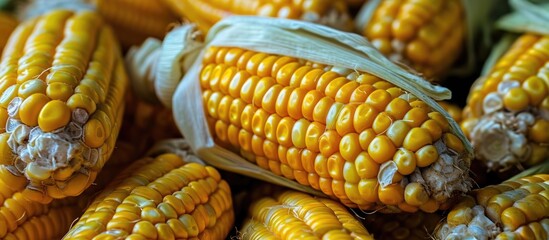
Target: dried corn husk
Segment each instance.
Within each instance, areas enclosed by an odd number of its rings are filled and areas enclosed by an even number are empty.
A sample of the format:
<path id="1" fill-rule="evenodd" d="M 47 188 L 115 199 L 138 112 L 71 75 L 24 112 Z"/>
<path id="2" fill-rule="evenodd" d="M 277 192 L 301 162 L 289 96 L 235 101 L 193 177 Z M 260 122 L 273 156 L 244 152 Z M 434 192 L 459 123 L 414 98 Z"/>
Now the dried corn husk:
<path id="1" fill-rule="evenodd" d="M 543 35 L 549 35 L 549 28 L 547 28 L 547 24 L 549 21 L 549 4 L 547 1 L 539 0 L 510 0 L 511 7 L 516 11 L 501 18 L 496 24 L 498 28 L 512 32 L 519 32 L 517 33 L 530 32 L 537 33 Z"/>
<path id="2" fill-rule="evenodd" d="M 202 47 L 196 40 L 196 32 L 192 27 L 184 26 L 169 33 L 162 46 L 148 46 L 148 49 L 133 49 L 127 63 L 131 65 L 140 61 L 131 57 L 140 55 L 141 51 L 147 52 L 162 51 L 160 58 L 152 62 L 159 62 L 158 66 L 150 66 L 137 65 L 148 69 L 142 72 L 164 69 L 167 74 L 162 78 L 155 78 L 150 75 L 141 75 L 142 83 L 152 81 L 156 83 L 140 84 L 144 86 L 155 86 L 155 88 L 143 90 L 160 94 L 159 99 L 172 99 L 173 112 L 179 129 L 188 141 L 190 148 L 209 164 L 221 169 L 238 173 L 313 194 L 322 195 L 317 191 L 263 169 L 234 153 L 215 144 L 206 122 L 198 76 L 202 61 L 195 61 L 196 55 L 194 51 L 212 46 L 236 47 L 273 54 L 289 56 L 323 64 L 366 72 L 386 80 L 414 95 L 445 116 L 450 123 L 452 131 L 466 146 L 469 159 L 472 148 L 455 122 L 435 100 L 448 99 L 451 94 L 448 89 L 430 84 L 420 77 L 403 69 L 386 58 L 361 36 L 342 32 L 326 27 L 305 22 L 282 19 L 235 16 L 223 20 L 211 28 Z M 171 61 L 164 61 L 164 44 L 172 49 L 179 45 L 178 52 L 171 51 L 167 57 Z M 160 85 L 177 86 L 175 93 L 169 88 L 159 88 Z M 192 50 L 186 49 L 186 42 L 190 42 Z M 197 57 L 202 58 L 203 51 Z M 470 163 L 467 158 L 466 165 Z M 194 61 L 192 65 L 187 64 Z"/>
<path id="3" fill-rule="evenodd" d="M 485 19 L 493 16 L 489 16 L 499 14 L 498 11 L 501 11 L 501 1 L 493 0 L 478 1 L 472 0 L 462 0 L 461 2 L 465 10 L 465 19 L 466 25 L 465 44 L 466 46 L 465 51 L 466 55 L 465 62 L 461 65 L 453 67 L 450 71 L 449 75 L 456 75 L 461 76 L 470 74 L 474 71 L 476 66 L 478 66 L 478 61 L 486 54 L 484 53 L 492 44 L 490 38 L 490 33 L 494 30 L 490 20 Z M 372 17 L 382 0 L 371 0 L 364 4 L 355 19 L 355 30 L 361 34 Z"/>

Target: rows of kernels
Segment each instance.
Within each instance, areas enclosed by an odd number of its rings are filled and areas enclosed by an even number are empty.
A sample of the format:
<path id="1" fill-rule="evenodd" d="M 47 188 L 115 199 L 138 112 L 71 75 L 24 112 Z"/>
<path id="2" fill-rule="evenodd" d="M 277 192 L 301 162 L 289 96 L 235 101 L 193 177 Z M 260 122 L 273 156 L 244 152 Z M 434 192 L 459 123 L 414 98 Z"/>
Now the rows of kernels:
<path id="1" fill-rule="evenodd" d="M 2 138 L 2 144 L 10 147 L 13 155 L 8 158 L 17 160 L 24 159 L 26 166 L 19 166 L 20 173 L 30 180 L 25 196 L 45 202 L 55 198 L 77 195 L 90 185 L 112 151 L 118 132 L 123 109 L 122 99 L 127 85 L 127 79 L 116 41 L 111 30 L 105 26 L 97 14 L 85 11 L 75 12 L 64 10 L 55 10 L 35 19 L 22 23 L 13 34 L 0 64 L 5 70 L 0 73 L 0 82 L 4 91 L 0 99 L 3 104 L 0 108 L 0 123 L 7 127 L 0 131 L 10 133 L 10 138 Z M 57 159 L 62 167 L 50 166 L 42 166 L 32 161 L 37 157 L 35 151 L 41 147 L 33 141 L 46 134 L 52 133 L 78 148 L 82 147 L 82 154 L 70 153 L 72 159 Z M 20 146 L 30 146 L 29 151 L 22 153 Z M 10 165 L 15 163 L 7 159 L 1 163 Z M 85 167 L 88 171 L 80 172 Z M 63 151 L 62 145 L 59 151 Z"/>
<path id="2" fill-rule="evenodd" d="M 31 217 L 29 216 L 26 220 L 22 222 L 16 230 L 11 232 L 4 236 L 4 239 L 58 239 L 62 237 L 70 227 L 71 224 L 77 216 L 79 212 L 78 206 L 70 205 L 65 206 L 61 205 L 62 206 L 50 206 L 44 207 L 45 211 L 36 215 Z"/>
<path id="3" fill-rule="evenodd" d="M 442 218 L 441 214 L 434 213 L 430 213 L 416 212 L 418 213 L 396 214 L 373 214 L 366 216 L 364 220 L 363 219 L 364 224 L 376 238 L 381 240 L 386 239 L 412 239 L 417 240 L 429 238 L 430 235 L 438 223 Z"/>
<path id="4" fill-rule="evenodd" d="M 244 239 L 300 239 L 304 238 L 325 239 L 373 239 L 368 232 L 343 205 L 328 199 L 318 198 L 314 198 L 306 194 L 290 190 L 285 190 L 276 193 L 270 196 L 263 196 L 259 199 L 254 200 L 249 209 L 248 216 L 243 225 L 240 236 Z"/>
<path id="5" fill-rule="evenodd" d="M 526 162 L 526 166 L 534 164 L 549 156 L 549 151 L 543 146 L 549 142 L 549 98 L 549 55 L 547 51 L 549 47 L 549 37 L 526 34 L 517 39 L 511 47 L 494 66 L 482 82 L 474 87 L 468 97 L 467 105 L 464 109 L 464 120 L 461 125 L 465 132 L 470 138 L 473 130 L 482 116 L 500 112 L 516 114 L 523 112 L 533 115 L 534 119 L 520 120 L 527 124 L 526 129 L 518 128 L 528 140 L 529 148 L 533 150 Z"/>
<path id="6" fill-rule="evenodd" d="M 14 176 L 10 173 L 4 171 L 0 173 L 1 177 L 0 182 L 0 238 L 5 239 L 28 239 L 51 239 L 61 237 L 68 229 L 73 219 L 75 218 L 78 211 L 78 207 L 74 205 L 74 201 L 55 201 L 49 204 L 43 204 L 25 198 L 21 192 L 13 192 L 7 185 L 14 182 L 6 182 L 6 177 Z"/>
<path id="7" fill-rule="evenodd" d="M 546 239 L 549 235 L 549 221 L 547 220 L 549 209 L 546 208 L 549 206 L 549 175 L 545 174 L 541 174 L 504 182 L 498 185 L 492 185 L 473 191 L 474 197 L 467 196 L 460 199 L 459 201 L 448 214 L 446 222 L 448 226 L 453 227 L 460 226 L 468 226 L 470 228 L 475 226 L 484 228 L 484 233 L 496 239 L 507 239 L 510 237 L 513 239 Z M 483 220 L 476 214 L 482 214 L 489 218 L 490 224 Z M 497 226 L 495 230 L 486 224 Z M 456 228 L 456 231 L 462 234 L 466 233 Z M 479 212 L 479 206 L 484 210 Z"/>
<path id="8" fill-rule="evenodd" d="M 444 73 L 457 57 L 464 41 L 465 26 L 463 8 L 459 0 L 444 1 L 440 0 L 432 1 L 393 0 L 389 1 L 382 1 L 374 12 L 371 20 L 365 25 L 364 34 L 381 52 L 397 60 L 403 60 L 428 78 L 439 76 Z"/>
<path id="9" fill-rule="evenodd" d="M 337 197 L 353 206 L 370 208 L 372 203 L 396 205 L 404 203 L 404 187 L 398 183 L 402 178 L 395 177 L 392 185 L 380 187 L 377 179 L 380 165 L 394 160 L 402 174 L 410 174 L 418 166 L 427 167 L 439 158 L 433 143 L 439 140 L 449 141 L 456 152 L 463 152 L 463 146 L 449 130 L 447 121 L 439 112 L 432 112 L 429 107 L 412 107 L 410 102 L 418 100 L 406 94 L 393 96 L 386 90 L 375 87 L 394 88 L 391 84 L 368 74 L 362 74 L 352 81 L 334 72 L 314 68 L 297 59 L 251 52 L 232 48 L 212 48 L 206 51 L 200 76 L 205 110 L 214 137 L 222 144 L 229 144 L 237 148 L 253 162 L 266 169 L 322 191 L 328 195 Z M 346 92 L 337 89 L 353 84 Z"/>
<path id="10" fill-rule="evenodd" d="M 114 28 L 118 38 L 119 38 L 122 46 L 126 48 L 133 45 L 137 45 L 144 41 L 147 37 L 154 37 L 160 39 L 167 33 L 168 27 L 171 23 L 179 21 L 172 13 L 168 7 L 164 5 L 161 1 L 136 0 L 118 0 L 114 1 L 94 0 L 93 3 L 106 21 Z M 126 9 L 121 12 L 120 9 Z"/>
<path id="11" fill-rule="evenodd" d="M 345 30 L 351 30 L 352 26 L 352 21 L 348 14 L 347 3 L 343 0 L 326 1 L 322 0 L 294 1 L 263 1 L 259 0 L 245 1 L 224 1 L 192 0 L 177 1 L 173 0 L 165 0 L 169 5 L 183 15 L 199 25 L 202 30 L 206 31 L 214 24 L 224 18 L 231 15 L 249 15 L 293 19 L 297 19 L 316 22 Z"/>
<path id="12" fill-rule="evenodd" d="M 149 239 L 168 237 L 182 238 L 219 239 L 224 237 L 229 231 L 233 221 L 232 203 L 229 186 L 214 168 L 194 163 L 186 163 L 179 157 L 173 154 L 165 154 L 157 157 L 153 160 L 146 158 L 134 163 L 142 166 L 126 170 L 131 170 L 131 175 L 123 179 L 114 179 L 118 184 L 110 186 L 98 196 L 66 236 L 67 239 L 76 238 L 90 239 L 104 237 L 139 237 Z"/>

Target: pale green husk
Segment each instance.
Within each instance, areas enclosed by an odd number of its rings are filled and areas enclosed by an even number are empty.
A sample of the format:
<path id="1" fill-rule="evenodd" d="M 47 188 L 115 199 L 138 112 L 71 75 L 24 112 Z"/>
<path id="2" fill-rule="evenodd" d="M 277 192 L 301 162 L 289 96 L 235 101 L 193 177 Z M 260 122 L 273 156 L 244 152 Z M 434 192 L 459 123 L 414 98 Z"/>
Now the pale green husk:
<path id="1" fill-rule="evenodd" d="M 496 24 L 498 28 L 512 32 L 524 33 L 525 32 L 537 33 L 543 35 L 549 35 L 549 28 L 546 26 L 549 22 L 549 2 L 538 0 L 510 0 L 511 5 L 515 11 L 501 18 Z"/>
<path id="2" fill-rule="evenodd" d="M 86 10 L 95 10 L 95 7 L 86 0 L 30 0 L 19 5 L 17 11 L 18 18 L 21 20 L 25 20 L 39 16 L 44 14 L 52 10 L 57 9 L 65 9 L 77 11 Z"/>
<path id="3" fill-rule="evenodd" d="M 206 48 L 212 46 L 235 47 L 274 54 L 294 57 L 329 65 L 352 69 L 372 74 L 390 82 L 414 95 L 425 102 L 437 111 L 441 112 L 448 120 L 452 130 L 461 140 L 465 144 L 468 154 L 472 156 L 472 148 L 457 124 L 433 99 L 441 100 L 449 98 L 451 94 L 449 90 L 439 86 L 432 85 L 420 77 L 403 69 L 386 58 L 361 36 L 342 32 L 323 26 L 304 22 L 282 19 L 236 16 L 222 20 L 211 29 L 206 39 Z M 192 149 L 203 159 L 208 163 L 218 168 L 257 178 L 277 184 L 319 195 L 323 195 L 319 192 L 291 180 L 280 177 L 248 161 L 236 154 L 215 144 L 207 126 L 199 81 L 197 81 L 201 66 L 201 61 L 195 61 L 193 66 L 188 70 L 176 90 L 172 103 L 174 116 L 178 127 L 187 140 Z M 203 51 L 197 59 L 202 59 Z"/>
<path id="4" fill-rule="evenodd" d="M 537 174 L 549 174 L 549 161 L 545 161 L 544 163 L 534 166 L 526 170 L 525 170 L 518 174 L 510 178 L 509 180 L 516 180 L 524 177 L 531 176 Z"/>

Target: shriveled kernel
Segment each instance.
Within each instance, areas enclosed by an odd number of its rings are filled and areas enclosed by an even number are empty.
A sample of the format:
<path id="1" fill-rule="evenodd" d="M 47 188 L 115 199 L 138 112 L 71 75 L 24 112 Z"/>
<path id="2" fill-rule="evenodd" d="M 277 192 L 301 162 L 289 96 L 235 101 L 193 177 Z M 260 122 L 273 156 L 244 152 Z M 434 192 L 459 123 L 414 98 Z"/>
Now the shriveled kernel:
<path id="1" fill-rule="evenodd" d="M 339 151 L 339 146 L 341 139 L 340 135 L 334 130 L 328 130 L 321 135 L 319 139 L 319 148 L 321 153 L 325 156 L 329 156 Z"/>
<path id="2" fill-rule="evenodd" d="M 412 173 L 415 171 L 417 162 L 416 157 L 414 153 L 408 150 L 404 149 L 400 148 L 402 149 L 398 149 L 393 158 L 393 160 L 395 163 L 397 167 L 399 173 L 403 175 L 407 175 Z"/>
<path id="3" fill-rule="evenodd" d="M 90 97 L 80 93 L 74 93 L 67 101 L 67 106 L 72 110 L 74 110 L 78 108 L 85 109 L 90 115 L 94 113 L 96 109 L 96 104 Z"/>
<path id="4" fill-rule="evenodd" d="M 403 147 L 411 151 L 416 151 L 422 147 L 429 144 L 432 144 L 432 139 L 430 134 L 428 130 L 421 128 L 417 127 L 411 129 L 406 136 L 403 143 Z"/>
<path id="5" fill-rule="evenodd" d="M 365 131 L 364 131 L 359 134 L 359 142 L 362 149 L 363 150 L 368 150 L 369 145 L 376 136 L 375 131 L 374 133 L 373 129 L 369 129 Z"/>
<path id="6" fill-rule="evenodd" d="M 438 160 L 439 155 L 437 149 L 432 145 L 426 145 L 415 152 L 416 157 L 417 161 L 417 166 L 420 167 L 426 167 Z"/>
<path id="7" fill-rule="evenodd" d="M 287 147 L 291 147 L 292 145 L 292 132 L 294 125 L 296 121 L 289 117 L 284 117 L 279 123 L 277 127 L 276 134 L 278 142 L 278 143 Z"/>
<path id="8" fill-rule="evenodd" d="M 388 137 L 384 135 L 379 135 L 381 136 L 376 136 L 369 145 L 368 148 L 368 154 L 378 163 L 383 163 L 391 159 L 396 151 L 396 149 L 392 142 Z"/>
<path id="9" fill-rule="evenodd" d="M 371 93 L 366 100 L 366 104 L 368 104 L 374 108 L 378 111 L 383 111 L 392 99 L 390 94 L 386 91 L 381 89 L 378 89 Z"/>
<path id="10" fill-rule="evenodd" d="M 395 119 L 400 119 L 404 118 L 405 114 L 412 108 L 408 102 L 401 98 L 395 98 L 391 100 L 391 101 L 386 107 L 385 112 L 386 112 L 392 117 Z"/>
<path id="11" fill-rule="evenodd" d="M 402 144 L 407 134 L 410 130 L 411 128 L 406 121 L 398 120 L 393 123 L 387 130 L 385 134 L 389 137 L 396 147 L 398 147 L 402 146 Z"/>
<path id="12" fill-rule="evenodd" d="M 74 93 L 73 89 L 70 85 L 60 82 L 56 82 L 48 85 L 46 89 L 46 93 L 48 97 L 54 100 L 56 100 L 67 101 Z"/>
<path id="13" fill-rule="evenodd" d="M 420 206 L 424 204 L 429 200 L 429 196 L 424 188 L 420 183 L 414 182 L 406 185 L 404 193 L 404 198 L 406 202 L 407 203 L 413 206 Z"/>
<path id="14" fill-rule="evenodd" d="M 355 133 L 350 133 L 343 136 L 339 144 L 339 149 L 340 153 L 345 160 L 353 162 L 360 152 L 362 151 L 359 140 L 359 135 Z"/>
<path id="15" fill-rule="evenodd" d="M 422 108 L 414 108 L 407 112 L 402 121 L 406 121 L 411 127 L 418 127 L 422 125 L 428 118 L 428 114 L 426 110 Z"/>
<path id="16" fill-rule="evenodd" d="M 445 133 L 443 137 L 443 140 L 446 145 L 450 148 L 454 150 L 459 153 L 464 151 L 465 148 L 463 144 L 459 138 L 455 135 L 451 133 Z"/>
<path id="17" fill-rule="evenodd" d="M 345 105 L 341 110 L 337 118 L 336 129 L 339 134 L 343 136 L 344 135 L 348 133 L 350 133 L 354 131 L 353 121 L 355 110 L 356 112 L 356 106 L 354 105 Z"/>
<path id="18" fill-rule="evenodd" d="M 380 166 L 377 162 L 372 159 L 367 152 L 361 152 L 356 158 L 354 163 L 357 169 L 356 170 L 361 179 L 373 178 L 377 177 L 377 176 Z"/>
<path id="19" fill-rule="evenodd" d="M 316 90 L 311 90 L 304 96 L 302 106 L 301 104 L 301 109 L 303 117 L 311 121 L 313 121 L 313 115 L 316 104 L 318 103 L 323 96 L 321 92 Z"/>
<path id="20" fill-rule="evenodd" d="M 361 179 L 358 185 L 359 192 L 361 196 L 361 198 L 368 202 L 376 203 L 379 199 L 378 195 L 379 189 L 380 188 L 377 179 L 373 178 L 374 179 Z M 386 197 L 387 193 L 383 196 Z"/>
<path id="21" fill-rule="evenodd" d="M 362 104 L 357 107 L 355 112 L 353 116 L 353 125 L 355 129 L 357 132 L 361 132 L 369 128 L 371 128 L 375 119 L 379 113 L 379 111 L 367 104 Z"/>
<path id="22" fill-rule="evenodd" d="M 399 183 L 395 183 L 389 185 L 385 187 L 380 186 L 378 190 L 379 200 L 383 203 L 389 205 L 395 205 L 404 201 L 404 189 Z"/>

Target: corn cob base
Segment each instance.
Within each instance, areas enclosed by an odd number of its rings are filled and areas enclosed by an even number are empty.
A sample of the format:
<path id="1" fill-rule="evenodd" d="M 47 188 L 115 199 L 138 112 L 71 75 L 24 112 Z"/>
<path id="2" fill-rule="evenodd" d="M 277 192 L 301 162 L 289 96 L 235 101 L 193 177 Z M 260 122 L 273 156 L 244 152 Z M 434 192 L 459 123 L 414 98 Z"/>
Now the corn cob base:
<path id="1" fill-rule="evenodd" d="M 498 62 L 484 79 L 480 79 L 473 87 L 468 99 L 468 104 L 464 110 L 464 120 L 461 125 L 464 132 L 468 134 L 475 149 L 476 157 L 485 163 L 491 171 L 502 171 L 515 167 L 521 168 L 534 165 L 546 159 L 549 155 L 549 105 L 549 55 L 547 51 L 549 47 L 549 37 L 526 34 L 517 39 L 508 51 Z"/>
<path id="2" fill-rule="evenodd" d="M 449 213 L 445 222 L 437 227 L 435 235 L 437 239 L 519 239 L 549 239 L 549 174 L 540 174 L 516 180 L 508 181 L 501 184 L 486 187 L 475 191 L 473 197 L 469 196 L 463 197 L 460 201 Z"/>
<path id="3" fill-rule="evenodd" d="M 22 23 L 13 34 L 6 49 L 0 68 L 13 71 L 2 71 L 0 87 L 2 94 L 0 98 L 0 125 L 6 126 L 0 135 L 0 145 L 2 149 L 2 155 L 0 160 L 2 177 L 13 181 L 9 186 L 17 191 L 27 188 L 23 193 L 27 198 L 46 203 L 55 198 L 78 195 L 93 182 L 97 174 L 111 154 L 120 128 L 124 107 L 123 98 L 128 80 L 114 35 L 97 14 L 85 11 L 75 12 L 64 10 L 55 10 L 35 19 Z"/>

